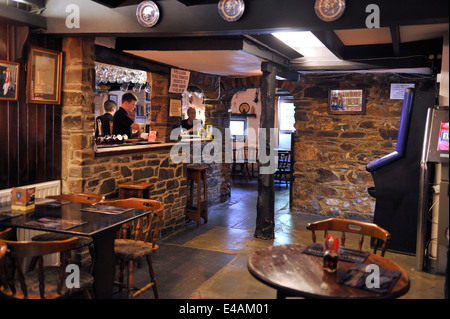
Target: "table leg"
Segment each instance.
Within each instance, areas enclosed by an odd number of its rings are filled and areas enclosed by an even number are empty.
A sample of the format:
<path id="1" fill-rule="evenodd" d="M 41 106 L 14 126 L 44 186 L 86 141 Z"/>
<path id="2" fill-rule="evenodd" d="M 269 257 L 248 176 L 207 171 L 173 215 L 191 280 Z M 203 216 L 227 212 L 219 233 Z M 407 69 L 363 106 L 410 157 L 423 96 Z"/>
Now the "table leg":
<path id="1" fill-rule="evenodd" d="M 97 299 L 111 299 L 112 295 L 115 271 L 114 256 L 114 242 L 116 235 L 118 229 L 114 228 L 102 232 L 95 236 L 93 236 L 95 251 L 94 270 L 93 274 L 94 278 L 94 294 Z"/>

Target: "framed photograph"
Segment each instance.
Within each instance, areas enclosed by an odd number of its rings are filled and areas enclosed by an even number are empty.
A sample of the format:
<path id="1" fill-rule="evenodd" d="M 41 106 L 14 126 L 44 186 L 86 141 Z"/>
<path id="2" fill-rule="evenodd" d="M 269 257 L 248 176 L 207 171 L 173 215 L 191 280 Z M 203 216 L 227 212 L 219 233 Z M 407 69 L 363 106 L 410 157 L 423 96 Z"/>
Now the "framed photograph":
<path id="1" fill-rule="evenodd" d="M 365 114 L 366 109 L 365 106 L 365 89 L 329 89 L 329 93 L 328 114 Z"/>
<path id="2" fill-rule="evenodd" d="M 54 104 L 61 104 L 61 89 L 62 67 L 62 52 L 39 48 L 37 47 L 31 47 L 29 56 L 28 67 L 27 90 L 27 103 Z"/>
<path id="3" fill-rule="evenodd" d="M 19 69 L 20 63 L 10 62 L 0 60 L 0 76 L 1 74 L 0 83 L 0 100 L 18 101 L 18 89 Z"/>
<path id="4" fill-rule="evenodd" d="M 112 100 L 113 101 L 118 105 L 118 96 L 113 94 L 108 94 L 108 100 Z"/>

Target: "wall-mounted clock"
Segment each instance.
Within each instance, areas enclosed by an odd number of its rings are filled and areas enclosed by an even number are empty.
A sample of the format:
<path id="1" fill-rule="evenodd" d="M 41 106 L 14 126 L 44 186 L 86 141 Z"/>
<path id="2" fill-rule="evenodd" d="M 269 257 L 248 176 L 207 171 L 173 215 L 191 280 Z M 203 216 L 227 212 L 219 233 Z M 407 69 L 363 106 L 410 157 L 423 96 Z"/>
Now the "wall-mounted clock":
<path id="1" fill-rule="evenodd" d="M 240 113 L 245 114 L 249 113 L 250 109 L 250 105 L 247 103 L 242 103 L 241 105 L 240 103 L 239 109 Z"/>
<path id="2" fill-rule="evenodd" d="M 244 0 L 220 0 L 218 4 L 218 10 L 220 15 L 225 21 L 232 22 L 237 21 L 243 14 L 245 10 L 245 5 Z"/>
<path id="3" fill-rule="evenodd" d="M 345 0 L 316 0 L 314 8 L 317 16 L 322 20 L 327 22 L 334 21 L 340 18 L 343 13 L 345 9 Z"/>
<path id="4" fill-rule="evenodd" d="M 158 6 L 152 1 L 142 1 L 138 6 L 136 12 L 136 16 L 138 21 L 142 26 L 147 27 L 153 27 L 157 23 L 159 19 L 160 13 Z"/>

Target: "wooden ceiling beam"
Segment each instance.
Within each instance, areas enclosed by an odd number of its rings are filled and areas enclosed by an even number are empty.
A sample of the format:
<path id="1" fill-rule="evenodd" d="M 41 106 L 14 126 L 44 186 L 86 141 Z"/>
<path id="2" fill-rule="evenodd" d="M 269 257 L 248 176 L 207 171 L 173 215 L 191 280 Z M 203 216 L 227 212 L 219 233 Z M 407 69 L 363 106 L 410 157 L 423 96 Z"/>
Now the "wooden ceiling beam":
<path id="1" fill-rule="evenodd" d="M 63 11 L 54 12 L 52 16 L 52 28 L 49 28 L 49 33 L 67 33 L 85 35 L 105 32 L 112 35 L 121 33 L 134 34 L 141 34 L 147 37 L 170 36 L 176 37 L 185 36 L 210 36 L 266 34 L 279 31 L 325 31 L 366 28 L 366 7 L 370 4 L 377 4 L 380 9 L 380 27 L 449 23 L 449 0 L 409 0 L 407 4 L 401 1 L 385 0 L 361 0 L 349 2 L 343 14 L 338 20 L 331 22 L 324 22 L 317 17 L 314 12 L 314 1 L 282 0 L 268 0 L 246 1 L 245 11 L 242 17 L 237 21 L 232 23 L 225 21 L 220 17 L 216 3 L 206 3 L 202 5 L 186 5 L 178 1 L 156 1 L 160 9 L 161 15 L 159 22 L 153 28 L 144 28 L 135 21 L 136 5 L 136 0 L 95 0 L 96 3 L 101 3 L 110 7 L 119 5 L 122 7 L 112 10 L 96 6 L 96 10 L 83 12 L 81 27 L 69 29 L 64 25 L 67 14 Z M 61 0 L 61 8 L 66 4 L 71 4 L 70 0 Z M 108 16 L 110 21 L 99 21 L 102 15 Z M 47 8 L 43 15 L 48 14 L 51 8 Z M 195 0 L 182 0 L 187 1 L 193 4 Z M 125 4 L 134 2 L 134 6 Z"/>

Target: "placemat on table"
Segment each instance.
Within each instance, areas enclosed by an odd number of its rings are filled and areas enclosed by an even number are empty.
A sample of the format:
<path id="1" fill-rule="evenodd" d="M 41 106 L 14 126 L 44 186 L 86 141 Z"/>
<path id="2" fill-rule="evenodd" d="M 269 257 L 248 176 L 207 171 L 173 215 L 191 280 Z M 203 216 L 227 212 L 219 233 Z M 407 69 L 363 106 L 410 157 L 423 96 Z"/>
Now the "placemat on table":
<path id="1" fill-rule="evenodd" d="M 56 218 L 48 217 L 44 217 L 39 219 L 31 221 L 26 222 L 24 225 L 31 226 L 35 226 L 39 227 L 52 229 L 67 230 L 81 225 L 86 224 L 86 222 L 75 220 L 71 220 Z"/>
<path id="2" fill-rule="evenodd" d="M 345 261 L 357 263 L 363 263 L 367 258 L 370 254 L 370 252 L 357 250 L 343 247 L 339 247 L 338 260 Z M 321 257 L 323 256 L 323 245 L 318 243 L 312 243 L 306 247 L 303 253 Z"/>
<path id="3" fill-rule="evenodd" d="M 379 268 L 379 285 L 374 286 L 377 282 L 376 274 L 373 270 L 366 268 L 371 265 L 361 264 L 354 264 L 348 271 L 338 276 L 337 283 L 382 294 L 388 293 L 393 288 L 401 275 L 401 272 L 383 268 Z"/>
<path id="4" fill-rule="evenodd" d="M 102 205 L 93 205 L 90 207 L 85 207 L 81 209 L 81 211 L 88 212 L 98 213 L 109 214 L 121 214 L 132 210 L 132 208 L 128 208 L 112 206 Z"/>

